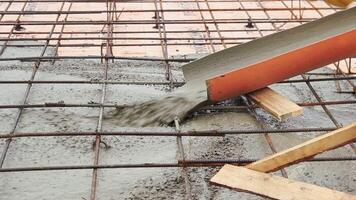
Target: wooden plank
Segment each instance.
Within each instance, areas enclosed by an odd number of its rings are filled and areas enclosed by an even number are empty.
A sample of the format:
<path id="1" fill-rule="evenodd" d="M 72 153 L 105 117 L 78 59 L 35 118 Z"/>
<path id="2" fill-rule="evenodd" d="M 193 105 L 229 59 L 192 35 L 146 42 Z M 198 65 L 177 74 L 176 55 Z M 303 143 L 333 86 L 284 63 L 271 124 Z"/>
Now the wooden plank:
<path id="1" fill-rule="evenodd" d="M 356 200 L 356 196 L 351 196 L 345 193 L 340 192 L 308 184 L 302 183 L 295 184 L 295 182 L 285 179 L 284 182 L 279 180 L 275 185 L 273 182 L 267 183 L 271 176 L 260 172 L 271 172 L 312 157 L 322 152 L 336 148 L 352 142 L 356 142 L 356 122 L 348 126 L 317 137 L 301 144 L 280 152 L 245 166 L 245 168 L 248 172 L 252 170 L 260 174 L 259 179 L 245 178 L 238 177 L 244 174 L 238 171 L 242 168 L 226 164 L 211 180 L 211 182 L 224 186 L 254 193 L 278 199 L 336 199 L 351 199 Z M 325 198 L 320 196 L 325 194 Z M 284 178 L 276 177 L 283 180 Z M 299 196 L 305 194 L 307 196 Z"/>
<path id="2" fill-rule="evenodd" d="M 239 167 L 231 165 L 226 165 L 210 180 L 214 183 L 234 189 L 248 192 L 275 199 L 288 200 L 356 200 L 356 196 L 342 192 L 333 190 L 315 185 L 302 182 L 295 181 L 281 177 L 259 172 L 242 167 Z"/>
<path id="3" fill-rule="evenodd" d="M 269 172 L 276 171 L 282 168 L 290 165 L 310 158 L 318 154 L 328 150 L 334 149 L 349 143 L 356 141 L 356 122 L 350 125 L 336 130 L 307 141 L 303 143 L 272 155 L 258 161 L 252 163 L 246 166 L 247 168 L 262 172 Z"/>
<path id="4" fill-rule="evenodd" d="M 280 120 L 284 120 L 289 117 L 294 116 L 298 116 L 302 114 L 303 112 L 303 108 L 299 106 L 298 105 L 282 95 L 268 87 L 267 87 L 247 94 L 247 96 L 255 102 L 261 107 L 271 114 L 276 117 Z"/>

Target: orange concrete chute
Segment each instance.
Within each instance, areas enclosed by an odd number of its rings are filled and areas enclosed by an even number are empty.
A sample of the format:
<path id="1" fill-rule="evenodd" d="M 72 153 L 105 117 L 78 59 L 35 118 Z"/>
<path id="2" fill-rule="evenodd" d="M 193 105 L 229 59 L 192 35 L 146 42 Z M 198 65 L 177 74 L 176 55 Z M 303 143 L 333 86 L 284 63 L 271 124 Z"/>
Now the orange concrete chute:
<path id="1" fill-rule="evenodd" d="M 345 8 L 347 7 L 354 2 L 356 1 L 354 0 L 324 0 L 328 3 L 334 6 Z"/>
<path id="2" fill-rule="evenodd" d="M 328 64 L 346 58 L 356 56 L 356 30 L 352 31 L 348 32 L 293 51 L 247 67 L 207 80 L 209 99 L 213 101 L 219 101 L 227 99 L 262 88 L 274 83 L 323 66 Z"/>
<path id="3" fill-rule="evenodd" d="M 262 38 L 223 50 L 209 55 L 183 66 L 183 72 L 187 82 L 187 87 L 195 87 L 198 91 L 206 90 L 208 101 L 213 102 L 224 100 L 239 96 L 265 87 L 269 85 L 318 68 L 345 58 L 356 56 L 356 7 L 354 7 L 322 18 L 314 21 L 291 29 L 266 36 Z"/>

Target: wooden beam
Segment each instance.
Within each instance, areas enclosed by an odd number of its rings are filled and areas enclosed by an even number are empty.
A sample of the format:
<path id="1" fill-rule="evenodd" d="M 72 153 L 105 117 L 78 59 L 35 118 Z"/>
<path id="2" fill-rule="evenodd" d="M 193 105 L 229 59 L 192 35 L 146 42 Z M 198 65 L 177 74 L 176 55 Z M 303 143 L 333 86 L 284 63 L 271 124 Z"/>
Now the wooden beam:
<path id="1" fill-rule="evenodd" d="M 356 122 L 350 125 L 336 130 L 307 141 L 303 143 L 272 155 L 258 161 L 252 163 L 246 166 L 247 168 L 262 172 L 269 172 L 276 171 L 282 168 L 301 161 L 312 158 L 314 156 L 325 151 L 337 148 L 346 144 L 356 141 Z"/>
<path id="2" fill-rule="evenodd" d="M 295 181 L 281 177 L 259 172 L 245 168 L 231 165 L 226 165 L 210 180 L 214 183 L 234 189 L 248 192 L 275 199 L 286 200 L 356 200 L 356 196 L 346 193 L 302 182 Z"/>
<path id="3" fill-rule="evenodd" d="M 298 105 L 282 95 L 268 87 L 266 87 L 247 94 L 247 96 L 255 102 L 261 107 L 271 114 L 276 117 L 280 120 L 284 120 L 288 118 L 288 117 L 297 116 L 301 115 L 303 112 L 303 108 L 299 106 Z"/>

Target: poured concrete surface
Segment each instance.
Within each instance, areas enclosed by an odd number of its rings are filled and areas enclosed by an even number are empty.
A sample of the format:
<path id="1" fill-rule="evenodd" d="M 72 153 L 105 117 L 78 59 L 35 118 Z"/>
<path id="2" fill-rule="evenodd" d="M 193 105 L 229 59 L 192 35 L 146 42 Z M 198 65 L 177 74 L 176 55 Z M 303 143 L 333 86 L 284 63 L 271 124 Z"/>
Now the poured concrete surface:
<path id="1" fill-rule="evenodd" d="M 111 169 L 99 170 L 98 185 L 98 200 L 122 199 L 184 199 L 184 182 L 178 168 L 154 168 L 150 169 Z M 43 199 L 89 199 L 92 170 L 69 170 L 65 171 L 0 173 L 0 199 L 34 200 Z M 15 167 L 92 164 L 94 155 L 93 148 L 94 137 L 43 137 L 41 138 L 15 138 L 11 145 L 3 167 Z M 107 136 L 102 139 L 111 147 L 107 149 L 101 146 L 99 164 L 141 163 L 150 162 L 172 163 L 176 161 L 176 137 L 141 137 Z M 228 135 L 224 137 L 195 137 L 183 138 L 187 159 L 228 159 L 261 158 L 272 153 L 263 135 Z M 18 132 L 45 131 L 95 131 L 99 108 L 37 108 L 25 110 L 19 124 Z M 356 194 L 355 162 L 324 162 L 320 163 L 303 163 L 286 168 L 290 178 Z M 31 90 L 29 103 L 38 103 L 63 101 L 67 103 L 78 103 L 99 102 L 101 93 L 100 85 L 87 85 L 53 84 L 43 85 L 35 84 Z M 258 129 L 258 122 L 247 112 L 227 112 L 195 116 L 182 124 L 182 130 L 200 130 L 215 129 L 219 130 Z M 58 62 L 53 66 L 43 62 L 35 80 L 88 80 L 102 78 L 103 70 L 99 63 L 78 61 L 79 62 Z M 210 185 L 208 181 L 219 168 L 188 168 L 194 199 L 264 199 L 253 195 L 241 193 Z M 132 81 L 164 81 L 164 64 L 157 62 L 117 62 L 109 66 L 109 80 Z M 167 93 L 167 88 L 156 86 L 142 86 L 108 85 L 107 103 L 127 104 L 133 101 L 145 101 Z M 280 123 L 270 115 L 258 108 L 258 115 L 273 128 L 333 127 L 333 125 L 320 107 L 306 107 L 304 115 Z M 272 85 L 272 88 L 298 102 L 307 101 L 316 101 L 305 83 Z M 30 77 L 32 65 L 28 63 L 9 63 L 1 65 L 0 80 L 26 80 Z M 284 149 L 316 136 L 316 133 L 286 133 L 271 135 L 278 151 Z M 1 85 L 0 104 L 19 104 L 27 85 Z M 324 100 L 356 99 L 352 94 L 335 94 L 336 89 L 333 82 L 312 83 Z M 336 119 L 345 125 L 355 121 L 356 111 L 352 104 L 328 106 Z M 17 109 L 0 109 L 0 133 L 7 133 L 11 130 Z M 134 130 L 156 130 L 161 131 L 174 130 L 170 127 L 151 127 L 139 128 L 119 127 L 114 119 L 104 119 L 103 131 Z M 322 155 L 335 156 L 353 156 L 351 148 L 346 146 Z M 172 66 L 174 76 L 180 81 L 184 78 L 179 66 Z M 340 86 L 345 90 L 350 90 L 349 86 L 344 80 Z M 0 140 L 0 148 L 2 151 L 5 140 Z M 328 69 L 324 68 L 317 71 L 332 72 Z M 105 113 L 110 112 L 110 109 L 105 109 Z"/>

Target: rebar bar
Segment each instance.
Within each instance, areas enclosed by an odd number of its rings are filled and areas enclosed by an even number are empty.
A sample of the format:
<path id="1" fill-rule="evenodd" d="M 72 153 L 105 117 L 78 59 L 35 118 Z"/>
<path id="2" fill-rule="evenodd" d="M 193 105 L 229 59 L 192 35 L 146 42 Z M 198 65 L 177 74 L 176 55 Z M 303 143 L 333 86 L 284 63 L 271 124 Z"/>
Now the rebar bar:
<path id="1" fill-rule="evenodd" d="M 0 168 L 0 173 L 13 172 L 39 171 L 67 170 L 73 170 L 96 169 L 118 169 L 127 168 L 125 169 L 134 168 L 179 168 L 184 166 L 187 167 L 220 167 L 226 164 L 242 165 L 246 165 L 256 161 L 260 159 L 230 159 L 228 160 L 185 160 L 184 162 L 180 161 L 176 163 L 150 163 L 128 164 L 113 164 L 91 165 L 78 165 L 56 166 L 48 166 L 28 167 L 6 168 Z M 355 156 L 347 156 L 349 157 L 343 156 L 345 157 L 323 157 L 310 159 L 305 161 L 306 163 L 319 162 L 349 162 L 347 161 L 355 162 L 356 158 Z"/>

